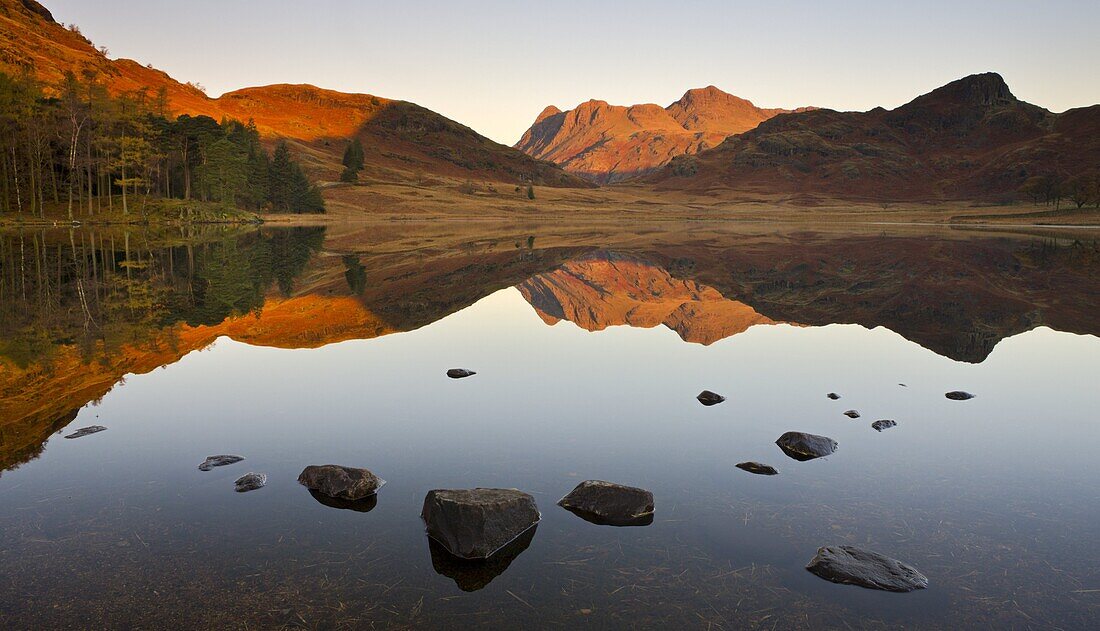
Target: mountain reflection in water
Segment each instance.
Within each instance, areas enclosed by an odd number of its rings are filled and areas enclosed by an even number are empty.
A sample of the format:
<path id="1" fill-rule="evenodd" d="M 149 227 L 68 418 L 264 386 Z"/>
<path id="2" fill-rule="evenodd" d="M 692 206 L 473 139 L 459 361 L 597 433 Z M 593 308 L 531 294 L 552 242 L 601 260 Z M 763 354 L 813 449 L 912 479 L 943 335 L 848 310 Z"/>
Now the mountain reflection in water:
<path id="1" fill-rule="evenodd" d="M 710 344 L 756 326 L 781 322 L 807 326 L 854 322 L 866 327 L 884 326 L 937 353 L 959 361 L 981 362 L 1001 339 L 1043 325 L 1069 332 L 1097 334 L 1100 256 L 1096 242 L 1041 237 L 975 236 L 931 239 L 927 236 L 829 235 L 797 230 L 778 239 L 733 232 L 699 238 L 695 231 L 594 248 L 581 239 L 534 248 L 535 238 L 487 246 L 476 237 L 437 251 L 355 251 L 355 238 L 338 237 L 331 253 L 326 247 L 324 226 L 157 236 L 86 230 L 51 230 L 0 234 L 0 471 L 35 457 L 44 441 L 88 403 L 100 399 L 128 374 L 140 374 L 174 362 L 224 336 L 254 345 L 311 349 L 348 339 L 367 339 L 424 326 L 469 305 L 498 288 L 514 285 L 548 325 L 566 319 L 591 332 L 617 325 L 670 327 L 686 342 Z"/>
<path id="2" fill-rule="evenodd" d="M 0 616 L 13 627 L 154 626 L 168 618 L 199 629 L 238 619 L 243 626 L 448 626 L 461 619 L 485 626 L 766 626 L 969 628 L 975 626 L 1089 626 L 1097 555 L 1096 439 L 1098 254 L 1087 233 L 1027 235 L 920 228 L 865 229 L 692 223 L 626 226 L 486 223 L 465 225 L 329 225 L 326 229 L 58 230 L 0 233 L 0 562 Z M 504 555 L 471 565 L 444 554 L 425 535 L 419 513 L 427 488 L 517 487 L 535 496 L 544 519 Z M 819 545 L 863 545 L 913 564 L 931 580 L 930 589 L 899 598 L 823 582 L 803 569 Z M 656 511 L 643 528 L 614 528 L 581 519 L 552 503 L 587 478 L 651 490 Z M 307 492 L 296 481 L 304 465 L 318 461 L 367 467 L 390 481 L 379 496 L 349 504 Z M 836 453 L 812 460 L 789 459 L 775 441 L 789 431 L 825 436 L 839 444 Z M 242 496 L 232 481 L 250 470 L 268 475 L 268 487 Z M 246 461 L 200 473 L 195 464 L 223 452 Z M 734 467 L 745 460 L 778 467 L 778 475 L 756 476 Z M 111 431 L 69 442 L 58 435 L 93 424 Z M 693 398 L 705 388 L 727 396 L 722 406 L 704 407 Z M 471 379 L 450 380 L 444 371 L 460 366 L 478 371 Z M 945 391 L 973 391 L 973 401 L 950 401 Z M 897 419 L 889 433 L 872 429 L 876 419 Z"/>

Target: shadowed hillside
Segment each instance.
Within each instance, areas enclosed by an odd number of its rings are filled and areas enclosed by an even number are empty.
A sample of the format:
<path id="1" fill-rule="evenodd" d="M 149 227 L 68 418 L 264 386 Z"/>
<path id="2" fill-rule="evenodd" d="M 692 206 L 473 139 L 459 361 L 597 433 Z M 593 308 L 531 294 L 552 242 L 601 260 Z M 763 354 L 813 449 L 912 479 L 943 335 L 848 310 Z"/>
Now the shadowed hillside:
<path id="1" fill-rule="evenodd" d="M 989 73 L 962 78 L 890 111 L 879 108 L 866 112 L 811 111 L 778 116 L 699 155 L 679 158 L 648 179 L 663 189 L 702 191 L 735 190 L 801 195 L 811 200 L 816 196 L 860 200 L 899 200 L 930 201 L 973 199 L 1009 202 L 1023 195 L 1019 190 L 1033 178 L 1049 176 L 1068 183 L 1076 177 L 1095 178 L 1100 167 L 1100 106 L 1076 109 L 1058 115 L 1015 98 L 999 74 Z"/>

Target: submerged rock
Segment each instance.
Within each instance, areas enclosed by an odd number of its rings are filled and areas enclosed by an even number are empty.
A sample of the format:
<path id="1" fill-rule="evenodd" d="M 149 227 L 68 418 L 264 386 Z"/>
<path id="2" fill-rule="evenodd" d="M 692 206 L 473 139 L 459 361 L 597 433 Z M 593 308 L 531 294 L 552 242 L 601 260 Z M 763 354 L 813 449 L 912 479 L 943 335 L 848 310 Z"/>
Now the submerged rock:
<path id="1" fill-rule="evenodd" d="M 649 490 L 596 480 L 587 480 L 577 485 L 569 494 L 559 500 L 558 505 L 572 512 L 587 521 L 601 525 L 626 526 L 640 526 L 652 523 L 654 511 L 654 498 Z"/>
<path id="2" fill-rule="evenodd" d="M 203 463 L 198 466 L 198 469 L 202 471 L 210 471 L 212 468 L 217 467 L 230 465 L 244 460 L 244 457 L 236 455 L 216 455 L 214 456 L 208 456 Z"/>
<path id="3" fill-rule="evenodd" d="M 329 464 L 307 466 L 298 477 L 298 482 L 309 489 L 331 497 L 347 500 L 359 500 L 377 493 L 378 489 L 385 484 L 385 480 L 378 477 L 370 471 L 364 468 L 355 468 Z"/>
<path id="4" fill-rule="evenodd" d="M 64 437 L 67 439 L 74 439 L 79 438 L 107 430 L 105 426 L 94 425 L 93 426 L 85 427 L 77 430 L 71 434 Z"/>
<path id="5" fill-rule="evenodd" d="M 827 397 L 832 400 L 838 400 L 840 397 L 841 399 L 840 395 L 834 392 L 827 393 Z"/>
<path id="6" fill-rule="evenodd" d="M 769 465 L 751 461 L 736 464 L 735 466 L 738 468 L 748 472 L 760 475 L 776 475 L 779 473 L 777 469 Z"/>
<path id="7" fill-rule="evenodd" d="M 852 409 L 853 410 L 848 410 L 843 413 L 844 415 L 854 419 L 861 417 L 860 413 L 856 410 Z"/>
<path id="8" fill-rule="evenodd" d="M 440 543 L 432 538 L 428 539 L 431 559 L 433 567 L 438 574 L 451 578 L 462 591 L 471 592 L 482 589 L 498 576 L 502 574 L 516 558 L 530 546 L 537 530 L 537 524 L 529 529 L 486 559 L 463 559 L 452 554 Z"/>
<path id="9" fill-rule="evenodd" d="M 465 559 L 483 559 L 489 557 L 525 532 L 540 521 L 541 516 L 531 495 L 514 489 L 440 489 L 429 491 L 425 498 L 421 516 L 426 525 L 427 534 L 438 542 L 453 555 Z"/>
<path id="10" fill-rule="evenodd" d="M 799 432 L 786 432 L 775 442 L 786 455 L 796 460 L 805 461 L 829 455 L 835 452 L 838 444 L 835 440 L 827 437 Z"/>
<path id="11" fill-rule="evenodd" d="M 883 420 L 878 420 L 872 423 L 871 426 L 875 430 L 880 432 L 886 429 L 894 427 L 897 425 L 896 421 L 887 419 L 881 419 Z"/>
<path id="12" fill-rule="evenodd" d="M 727 399 L 723 396 L 708 390 L 703 390 L 697 397 L 698 401 L 705 406 L 712 406 L 723 402 Z"/>
<path id="13" fill-rule="evenodd" d="M 949 399 L 959 401 L 973 399 L 976 395 L 963 391 L 952 391 L 945 393 L 945 397 Z"/>
<path id="14" fill-rule="evenodd" d="M 235 482 L 235 492 L 247 492 L 261 488 L 266 485 L 267 479 L 267 474 L 250 472 L 238 478 Z"/>
<path id="15" fill-rule="evenodd" d="M 928 587 L 928 579 L 916 569 L 902 562 L 871 551 L 853 546 L 829 546 L 820 548 L 815 556 L 805 568 L 821 578 L 837 583 L 855 585 L 866 588 L 896 592 L 907 592 Z"/>
<path id="16" fill-rule="evenodd" d="M 450 369 L 446 372 L 447 376 L 453 379 L 459 379 L 469 377 L 478 373 L 467 369 L 455 368 L 457 369 Z"/>
<path id="17" fill-rule="evenodd" d="M 329 496 L 309 488 L 308 493 L 319 503 L 327 507 L 364 513 L 369 512 L 377 506 L 377 494 L 373 494 L 361 499 L 355 500 L 350 500 Z"/>

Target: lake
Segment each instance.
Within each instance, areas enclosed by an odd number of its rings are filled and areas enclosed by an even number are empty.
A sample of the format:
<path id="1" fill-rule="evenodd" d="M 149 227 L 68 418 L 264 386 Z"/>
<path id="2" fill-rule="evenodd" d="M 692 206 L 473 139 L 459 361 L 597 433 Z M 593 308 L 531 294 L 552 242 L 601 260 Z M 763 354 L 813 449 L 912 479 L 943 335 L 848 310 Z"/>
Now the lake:
<path id="1" fill-rule="evenodd" d="M 922 227 L 653 222 L 630 224 L 471 221 L 247 228 L 0 231 L 0 626 L 15 628 L 102 627 L 418 627 L 491 626 L 759 628 L 824 627 L 1090 627 L 1100 613 L 1100 417 L 1100 249 L 1095 231 L 1015 231 Z M 534 495 L 542 521 L 491 563 L 459 563 L 427 538 L 419 512 L 429 489 L 513 487 Z M 929 577 L 929 588 L 902 595 L 825 582 L 804 569 L 820 546 L 857 545 L 903 560 Z M 555 505 L 560 498 L 588 478 L 644 487 L 656 498 L 653 522 L 641 527 L 597 526 Z M 320 502 L 296 481 L 304 466 L 327 463 L 366 467 L 388 481 L 371 504 L 350 511 Z M 835 454 L 804 462 L 789 458 L 774 442 L 787 430 L 825 435 L 838 441 Z M 249 471 L 268 475 L 265 488 L 235 494 L 233 481 Z M 196 466 L 214 454 L 241 454 L 245 461 L 203 472 Z M 773 465 L 778 476 L 754 475 L 733 466 L 747 460 Z M 706 408 L 694 397 L 706 388 L 728 399 Z M 108 430 L 72 440 L 63 437 L 93 424 Z M 473 378 L 447 379 L 449 368 L 475 369 Z M 965 402 L 943 396 L 957 389 L 977 395 Z M 898 425 L 880 432 L 870 426 L 882 418 Z"/>

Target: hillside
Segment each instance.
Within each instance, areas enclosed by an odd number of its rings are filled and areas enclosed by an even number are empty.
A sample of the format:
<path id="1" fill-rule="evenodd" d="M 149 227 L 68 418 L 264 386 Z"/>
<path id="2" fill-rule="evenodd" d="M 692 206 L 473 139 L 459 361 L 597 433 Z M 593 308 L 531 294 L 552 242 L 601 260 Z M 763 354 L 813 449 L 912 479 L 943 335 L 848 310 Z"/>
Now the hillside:
<path id="1" fill-rule="evenodd" d="M 173 114 L 206 115 L 216 119 L 228 117 L 244 121 L 252 119 L 266 138 L 282 137 L 296 141 L 315 177 L 335 180 L 340 168 L 339 159 L 348 138 L 358 136 L 366 148 L 367 173 L 375 179 L 404 180 L 416 174 L 510 182 L 530 181 L 543 186 L 589 186 L 587 182 L 561 171 L 557 167 L 485 138 L 469 128 L 412 103 L 364 94 L 348 94 L 305 85 L 279 85 L 245 88 L 212 99 L 195 86 L 181 83 L 163 72 L 127 59 L 112 60 L 77 31 L 62 26 L 47 9 L 34 0 L 0 0 L 0 71 L 14 74 L 29 72 L 46 85 L 57 84 L 68 71 L 103 82 L 114 93 L 144 90 L 150 98 L 163 93 Z"/>
<path id="2" fill-rule="evenodd" d="M 1000 75 L 989 73 L 966 77 L 935 90 L 891 111 L 879 108 L 866 112 L 811 111 L 776 117 L 697 156 L 680 157 L 647 179 L 661 188 L 701 192 L 724 189 L 789 194 L 812 199 L 819 196 L 858 200 L 902 200 L 933 201 L 975 199 L 997 202 L 1015 200 L 1019 188 L 1031 177 L 1053 174 L 1062 179 L 1094 171 L 1100 163 L 1100 105 L 1055 114 L 1015 98 Z"/>
<path id="3" fill-rule="evenodd" d="M 730 135 L 744 132 L 787 110 L 758 108 L 749 101 L 724 92 L 713 86 L 689 90 L 681 99 L 664 108 L 654 104 L 633 105 L 628 107 L 611 105 L 604 101 L 591 100 L 564 112 L 553 106 L 546 107 L 515 147 L 534 157 L 551 161 L 568 171 L 602 183 L 614 182 L 650 172 L 677 156 L 695 153 L 717 145 Z"/>

